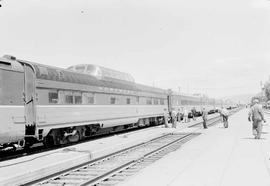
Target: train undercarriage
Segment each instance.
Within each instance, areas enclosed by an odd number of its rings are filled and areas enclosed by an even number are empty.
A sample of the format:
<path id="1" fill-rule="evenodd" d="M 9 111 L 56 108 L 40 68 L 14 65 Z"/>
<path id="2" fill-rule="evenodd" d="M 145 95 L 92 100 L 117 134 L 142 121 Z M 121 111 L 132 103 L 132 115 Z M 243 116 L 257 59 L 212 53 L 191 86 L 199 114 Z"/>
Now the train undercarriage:
<path id="1" fill-rule="evenodd" d="M 165 120 L 163 116 L 159 116 L 157 117 L 143 118 L 139 119 L 137 123 L 133 123 L 129 124 L 116 126 L 107 128 L 103 128 L 101 123 L 100 125 L 100 123 L 88 125 L 77 126 L 51 129 L 47 135 L 43 137 L 42 141 L 45 147 L 49 147 L 63 145 L 78 142 L 87 138 L 99 135 L 113 133 L 130 129 L 134 128 L 138 128 L 142 127 L 159 125 L 164 124 Z M 20 144 L 21 145 L 15 146 L 14 145 L 11 147 L 21 147 L 22 144 L 24 148 L 28 148 L 30 147 L 34 144 L 40 142 L 40 141 L 35 138 L 31 137 L 27 137 L 26 139 L 25 137 L 25 142 Z"/>

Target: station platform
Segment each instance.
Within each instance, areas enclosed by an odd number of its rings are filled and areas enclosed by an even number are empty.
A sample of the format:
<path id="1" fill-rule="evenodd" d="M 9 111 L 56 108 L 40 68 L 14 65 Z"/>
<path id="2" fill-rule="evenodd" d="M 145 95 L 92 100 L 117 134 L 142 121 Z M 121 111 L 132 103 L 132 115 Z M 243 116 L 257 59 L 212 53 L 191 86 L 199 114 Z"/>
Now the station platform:
<path id="1" fill-rule="evenodd" d="M 178 123 L 176 128 L 165 128 L 164 125 L 131 132 L 112 136 L 99 139 L 75 145 L 60 149 L 27 156 L 21 158 L 0 162 L 0 185 L 20 185 L 28 182 L 72 167 L 89 161 L 134 145 L 145 142 L 158 137 L 164 134 L 168 133 L 172 133 L 177 131 L 182 132 L 191 132 L 194 130 L 198 130 L 202 125 L 192 128 L 188 128 L 189 125 L 193 125 L 202 121 L 200 117 L 195 121 L 191 121 L 187 123 Z M 218 116 L 220 114 L 209 115 L 209 118 L 213 118 Z"/>
<path id="2" fill-rule="evenodd" d="M 180 149 L 171 153 L 142 170 L 136 175 L 128 178 L 125 182 L 118 185 L 122 186 L 146 186 L 150 185 L 161 186 L 244 186 L 270 186 L 270 115 L 265 113 L 266 122 L 263 126 L 263 133 L 261 139 L 254 139 L 252 132 L 252 124 L 247 120 L 248 109 L 244 109 L 229 118 L 229 128 L 225 129 L 221 123 L 207 129 L 200 129 L 196 131 L 202 134 L 183 145 Z"/>

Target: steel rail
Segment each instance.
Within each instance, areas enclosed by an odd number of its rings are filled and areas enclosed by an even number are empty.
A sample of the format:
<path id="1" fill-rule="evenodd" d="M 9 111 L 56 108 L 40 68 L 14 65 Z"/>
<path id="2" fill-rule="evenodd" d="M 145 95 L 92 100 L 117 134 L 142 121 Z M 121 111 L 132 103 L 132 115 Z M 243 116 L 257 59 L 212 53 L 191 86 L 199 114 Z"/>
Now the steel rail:
<path id="1" fill-rule="evenodd" d="M 58 173 L 44 179 L 35 181 L 24 185 L 45 185 L 49 184 L 58 185 L 64 184 L 65 185 L 82 185 L 80 186 L 89 185 L 95 185 L 110 177 L 120 171 L 128 168 L 148 157 L 182 140 L 183 140 L 195 133 L 190 133 L 186 134 L 180 133 L 182 134 L 167 134 L 157 138 L 149 141 L 117 152 L 87 163 L 83 165 Z M 114 167 L 110 167 L 110 161 L 115 164 L 120 163 Z M 114 162 L 116 158 L 124 160 L 117 162 Z M 78 172 L 77 177 L 73 176 Z M 59 181 L 63 178 L 63 182 Z M 109 170 L 103 170 L 107 168 Z M 101 174 L 98 173 L 100 170 Z M 95 170 L 97 173 L 95 174 Z"/>
<path id="2" fill-rule="evenodd" d="M 147 158 L 155 153 L 168 147 L 192 135 L 195 135 L 192 133 L 190 133 L 177 139 L 163 146 L 148 153 L 139 158 L 138 158 L 127 163 L 114 169 L 109 172 L 104 174 L 97 178 L 93 180 L 90 180 L 80 185 L 81 186 L 95 185 L 99 183 L 105 179 L 109 176 L 111 176 L 116 173 L 122 170 L 132 166 L 132 165 L 136 164 L 146 158 Z"/>

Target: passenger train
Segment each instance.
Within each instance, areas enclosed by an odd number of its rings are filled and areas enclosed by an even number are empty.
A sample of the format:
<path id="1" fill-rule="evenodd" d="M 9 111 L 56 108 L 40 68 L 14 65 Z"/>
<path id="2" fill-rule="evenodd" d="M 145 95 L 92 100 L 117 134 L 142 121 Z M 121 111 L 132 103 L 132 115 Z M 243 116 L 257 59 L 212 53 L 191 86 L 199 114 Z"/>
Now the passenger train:
<path id="1" fill-rule="evenodd" d="M 58 68 L 18 59 L 15 57 L 6 55 L 0 59 L 0 118 L 1 122 L 0 135 L 0 143 L 2 148 L 18 143 L 22 146 L 28 147 L 37 142 L 42 142 L 47 146 L 57 145 L 72 142 L 76 142 L 86 137 L 94 135 L 102 130 L 111 132 L 120 129 L 126 129 L 132 127 L 151 125 L 155 125 L 164 123 L 165 116 L 174 110 L 180 113 L 185 108 L 189 109 L 195 106 L 198 111 L 203 105 L 211 109 L 220 106 L 222 102 L 204 97 L 179 94 L 171 91 L 135 83 L 134 78 L 129 74 L 98 66 L 89 64 L 72 66 L 67 69 Z"/>

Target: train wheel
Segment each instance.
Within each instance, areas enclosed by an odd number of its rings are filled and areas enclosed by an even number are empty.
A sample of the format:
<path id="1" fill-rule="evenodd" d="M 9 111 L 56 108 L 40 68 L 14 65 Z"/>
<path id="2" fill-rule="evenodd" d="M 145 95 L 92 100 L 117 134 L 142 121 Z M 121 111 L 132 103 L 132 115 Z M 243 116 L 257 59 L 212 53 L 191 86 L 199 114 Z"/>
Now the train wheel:
<path id="1" fill-rule="evenodd" d="M 49 135 L 45 137 L 43 141 L 44 146 L 46 147 L 50 147 L 54 146 L 54 141 L 52 136 L 50 135 Z"/>
<path id="2" fill-rule="evenodd" d="M 78 142 L 80 139 L 81 138 L 80 135 L 79 131 L 76 131 L 75 135 L 69 136 L 68 137 L 68 141 L 71 142 Z"/>

